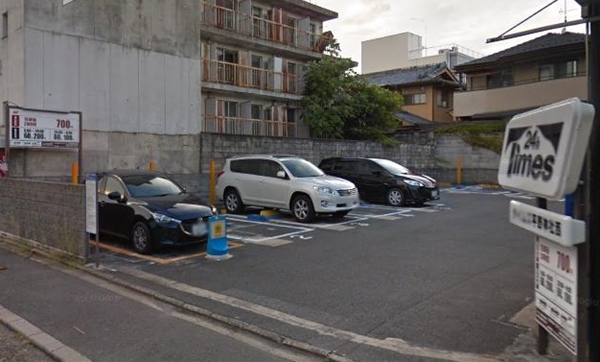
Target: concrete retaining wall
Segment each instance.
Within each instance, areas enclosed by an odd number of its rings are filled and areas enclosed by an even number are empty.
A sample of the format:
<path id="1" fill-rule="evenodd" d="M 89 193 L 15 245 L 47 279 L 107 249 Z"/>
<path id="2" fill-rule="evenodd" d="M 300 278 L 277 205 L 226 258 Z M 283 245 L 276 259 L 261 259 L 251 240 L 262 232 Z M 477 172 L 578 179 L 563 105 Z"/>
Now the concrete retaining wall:
<path id="1" fill-rule="evenodd" d="M 207 173 L 210 159 L 214 158 L 218 169 L 223 165 L 226 158 L 238 154 L 291 154 L 299 156 L 317 164 L 324 158 L 340 156 L 353 157 L 374 157 L 387 158 L 400 163 L 416 172 L 429 174 L 441 182 L 452 183 L 457 182 L 456 175 L 457 155 L 462 159 L 462 183 L 497 183 L 497 173 L 499 162 L 499 155 L 489 150 L 471 146 L 463 141 L 459 136 L 443 134 L 439 135 L 429 132 L 416 132 L 397 135 L 399 144 L 394 146 L 385 146 L 375 142 L 342 140 L 302 139 L 289 139 L 285 138 L 241 136 L 203 133 L 201 137 L 201 168 L 203 173 Z"/>
<path id="2" fill-rule="evenodd" d="M 85 230 L 85 191 L 83 185 L 77 185 L 15 179 L 0 179 L 0 231 L 40 243 L 40 244 L 61 250 L 81 258 L 86 258 L 88 245 Z"/>

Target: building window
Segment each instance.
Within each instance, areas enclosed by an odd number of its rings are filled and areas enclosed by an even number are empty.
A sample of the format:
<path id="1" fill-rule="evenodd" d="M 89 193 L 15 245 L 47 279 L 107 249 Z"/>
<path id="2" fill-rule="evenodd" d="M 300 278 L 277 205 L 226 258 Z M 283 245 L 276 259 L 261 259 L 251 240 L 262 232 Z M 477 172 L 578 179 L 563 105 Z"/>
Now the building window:
<path id="1" fill-rule="evenodd" d="M 223 109 L 225 118 L 226 117 L 237 118 L 238 116 L 238 102 L 226 101 L 224 103 L 224 109 Z"/>
<path id="2" fill-rule="evenodd" d="M 577 76 L 577 61 L 575 60 L 566 61 L 541 65 L 539 69 L 539 80 L 542 81 L 555 79 L 562 78 L 572 77 Z"/>
<path id="3" fill-rule="evenodd" d="M 216 4 L 217 6 L 217 26 L 230 29 L 234 29 L 234 14 L 236 6 L 235 0 L 217 0 Z"/>
<path id="4" fill-rule="evenodd" d="M 225 49 L 221 48 L 217 48 L 218 72 L 218 77 L 220 82 L 229 83 L 235 83 L 236 79 L 236 65 L 238 62 L 238 52 Z"/>
<path id="5" fill-rule="evenodd" d="M 7 37 L 8 35 L 8 12 L 4 12 L 2 15 L 1 34 L 1 38 L 3 39 Z"/>
<path id="6" fill-rule="evenodd" d="M 447 90 L 443 89 L 438 89 L 436 93 L 436 106 L 438 107 L 442 107 L 446 108 L 449 107 L 449 93 Z"/>
<path id="7" fill-rule="evenodd" d="M 291 108 L 287 108 L 286 113 L 286 118 L 287 122 L 294 123 L 296 122 L 296 109 Z"/>
<path id="8" fill-rule="evenodd" d="M 506 87 L 514 85 L 512 70 L 506 69 L 500 72 L 488 75 L 487 78 L 487 88 L 493 88 Z"/>
<path id="9" fill-rule="evenodd" d="M 265 37 L 266 35 L 266 23 L 263 18 L 267 14 L 263 14 L 263 9 L 259 7 L 253 7 L 252 9 L 253 23 L 253 35 L 259 37 Z"/>
<path id="10" fill-rule="evenodd" d="M 414 94 L 405 94 L 404 97 L 405 103 L 406 105 L 410 105 L 425 104 L 427 101 L 426 97 L 426 93 L 418 93 Z"/>
<path id="11" fill-rule="evenodd" d="M 309 26 L 310 38 L 310 42 L 311 46 L 314 46 L 316 43 L 316 34 L 317 36 L 316 24 L 312 23 L 310 23 Z"/>
<path id="12" fill-rule="evenodd" d="M 251 107 L 251 118 L 255 120 L 257 120 L 261 119 L 261 116 L 263 112 L 262 109 L 263 109 L 262 105 L 252 104 Z"/>
<path id="13" fill-rule="evenodd" d="M 285 31 L 286 35 L 285 39 L 287 44 L 295 44 L 296 42 L 296 19 L 289 17 L 287 20 L 287 26 Z"/>

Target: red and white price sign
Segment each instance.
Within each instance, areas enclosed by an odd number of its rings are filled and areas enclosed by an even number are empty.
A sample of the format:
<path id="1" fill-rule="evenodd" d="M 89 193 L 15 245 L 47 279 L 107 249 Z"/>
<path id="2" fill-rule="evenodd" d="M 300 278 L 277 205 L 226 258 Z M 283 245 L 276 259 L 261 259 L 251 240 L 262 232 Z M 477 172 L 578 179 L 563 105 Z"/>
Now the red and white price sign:
<path id="1" fill-rule="evenodd" d="M 563 246 L 539 236 L 535 236 L 535 266 L 536 320 L 541 325 L 553 336 L 575 355 L 577 354 L 577 305 L 578 301 L 577 286 L 577 248 Z"/>
<path id="2" fill-rule="evenodd" d="M 12 148 L 78 148 L 81 122 L 81 117 L 79 113 L 62 113 L 31 110 L 9 107 L 9 146 Z"/>

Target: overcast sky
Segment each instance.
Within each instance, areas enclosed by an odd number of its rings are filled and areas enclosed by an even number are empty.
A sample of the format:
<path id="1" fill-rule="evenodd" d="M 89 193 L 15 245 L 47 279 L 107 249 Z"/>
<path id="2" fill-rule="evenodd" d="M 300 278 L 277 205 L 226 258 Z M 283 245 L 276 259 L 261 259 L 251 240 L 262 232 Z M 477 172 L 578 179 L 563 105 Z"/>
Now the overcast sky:
<path id="1" fill-rule="evenodd" d="M 361 42 L 367 40 L 408 31 L 422 36 L 424 45 L 428 47 L 455 44 L 488 55 L 542 35 L 551 31 L 512 40 L 486 44 L 486 39 L 498 36 L 516 24 L 551 2 L 550 0 L 331 0 L 308 0 L 313 3 L 338 13 L 340 18 L 324 23 L 324 31 L 331 30 L 335 37 L 339 41 L 343 56 L 350 57 L 359 63 L 361 59 Z M 575 0 L 559 0 L 533 18 L 517 28 L 513 32 L 526 30 L 541 26 L 564 22 L 565 1 L 568 21 L 580 19 L 581 8 Z M 569 27 L 567 31 L 585 33 L 585 26 Z M 551 32 L 561 32 L 560 28 Z"/>

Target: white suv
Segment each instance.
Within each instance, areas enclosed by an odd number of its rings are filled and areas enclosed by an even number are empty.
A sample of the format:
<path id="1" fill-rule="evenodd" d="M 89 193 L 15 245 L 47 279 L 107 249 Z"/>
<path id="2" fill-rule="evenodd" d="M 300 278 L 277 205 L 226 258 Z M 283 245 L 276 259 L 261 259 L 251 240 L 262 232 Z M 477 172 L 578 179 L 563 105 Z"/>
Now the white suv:
<path id="1" fill-rule="evenodd" d="M 312 222 L 318 214 L 331 214 L 336 217 L 343 217 L 350 211 L 359 206 L 359 196 L 356 186 L 352 183 L 343 179 L 326 175 L 318 168 L 311 163 L 301 158 L 290 156 L 255 155 L 234 157 L 227 159 L 224 168 L 217 181 L 216 193 L 220 200 L 223 200 L 228 213 L 241 213 L 246 205 L 282 209 L 289 209 L 296 220 L 300 222 Z"/>

